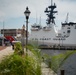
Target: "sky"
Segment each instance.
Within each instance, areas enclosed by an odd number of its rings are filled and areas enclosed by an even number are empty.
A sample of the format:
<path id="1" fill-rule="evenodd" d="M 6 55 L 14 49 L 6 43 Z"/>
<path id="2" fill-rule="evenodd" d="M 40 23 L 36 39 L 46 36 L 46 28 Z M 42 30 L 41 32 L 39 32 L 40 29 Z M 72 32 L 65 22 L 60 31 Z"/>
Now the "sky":
<path id="1" fill-rule="evenodd" d="M 47 7 L 51 4 L 51 0 L 0 0 L 0 29 L 2 29 L 3 27 L 3 21 L 4 23 L 4 27 L 6 29 L 10 28 L 9 29 L 15 28 L 19 29 L 17 28 L 22 28 L 23 23 L 26 27 L 26 22 L 24 12 L 25 11 L 27 6 L 28 6 L 28 7 L 31 12 L 29 19 L 29 25 L 28 23 L 29 27 L 29 31 L 32 24 L 33 25 L 35 23 L 39 24 L 40 22 L 40 16 L 41 18 L 41 25 L 44 26 L 46 25 L 46 21 L 47 17 L 45 13 L 44 12 L 46 7 Z M 57 8 L 55 10 L 59 11 L 58 12 L 56 15 L 55 13 L 56 19 L 55 18 L 56 27 L 60 28 L 61 24 L 62 21 L 63 23 L 66 19 L 67 12 L 68 14 L 69 12 L 68 21 L 71 21 L 76 22 L 76 12 L 75 7 L 76 9 L 76 0 L 53 0 L 53 4 L 54 2 L 57 6 Z"/>

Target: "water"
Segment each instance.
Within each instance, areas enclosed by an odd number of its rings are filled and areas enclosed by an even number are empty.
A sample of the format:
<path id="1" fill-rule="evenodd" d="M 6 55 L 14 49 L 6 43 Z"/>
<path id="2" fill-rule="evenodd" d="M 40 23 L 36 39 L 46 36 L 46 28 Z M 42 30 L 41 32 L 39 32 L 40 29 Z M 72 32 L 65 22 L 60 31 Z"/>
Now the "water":
<path id="1" fill-rule="evenodd" d="M 41 52 L 43 54 L 47 54 L 51 56 L 56 55 L 63 53 L 65 53 L 67 50 L 55 50 L 46 49 L 42 49 Z M 68 50 L 68 51 L 72 51 L 70 50 Z"/>

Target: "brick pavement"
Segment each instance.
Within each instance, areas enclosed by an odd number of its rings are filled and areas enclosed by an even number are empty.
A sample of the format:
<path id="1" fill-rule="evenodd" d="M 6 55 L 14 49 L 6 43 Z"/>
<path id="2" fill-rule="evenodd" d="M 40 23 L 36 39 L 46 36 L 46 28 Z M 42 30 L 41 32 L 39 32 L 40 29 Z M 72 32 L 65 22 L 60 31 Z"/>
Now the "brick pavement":
<path id="1" fill-rule="evenodd" d="M 13 53 L 14 51 L 13 49 L 12 51 L 12 46 L 9 46 L 0 51 L 0 61 L 7 55 L 9 55 Z"/>
<path id="2" fill-rule="evenodd" d="M 0 51 L 6 48 L 6 46 L 0 46 Z"/>

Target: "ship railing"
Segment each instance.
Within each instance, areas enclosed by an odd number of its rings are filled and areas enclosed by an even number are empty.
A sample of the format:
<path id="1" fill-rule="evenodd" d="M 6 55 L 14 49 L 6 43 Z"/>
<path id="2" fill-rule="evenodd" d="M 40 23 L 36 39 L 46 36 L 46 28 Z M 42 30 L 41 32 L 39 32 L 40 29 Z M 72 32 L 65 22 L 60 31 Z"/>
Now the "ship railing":
<path id="1" fill-rule="evenodd" d="M 31 28 L 31 31 L 38 31 L 40 29 L 36 28 Z"/>
<path id="2" fill-rule="evenodd" d="M 66 46 L 53 45 L 39 45 L 39 48 L 42 49 L 46 49 L 59 50 L 76 50 L 76 47 Z"/>
<path id="3" fill-rule="evenodd" d="M 49 31 L 52 30 L 48 27 L 43 27 L 43 30 L 45 31 Z"/>

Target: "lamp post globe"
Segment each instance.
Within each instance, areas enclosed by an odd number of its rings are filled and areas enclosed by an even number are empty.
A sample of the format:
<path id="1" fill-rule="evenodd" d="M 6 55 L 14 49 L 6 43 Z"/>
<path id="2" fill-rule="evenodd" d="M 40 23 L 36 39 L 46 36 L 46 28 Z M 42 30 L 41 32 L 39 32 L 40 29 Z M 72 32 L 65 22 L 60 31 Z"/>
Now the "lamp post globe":
<path id="1" fill-rule="evenodd" d="M 27 20 L 28 18 L 29 20 L 29 16 L 31 12 L 30 12 L 28 7 L 26 7 L 26 9 L 24 13 Z"/>

